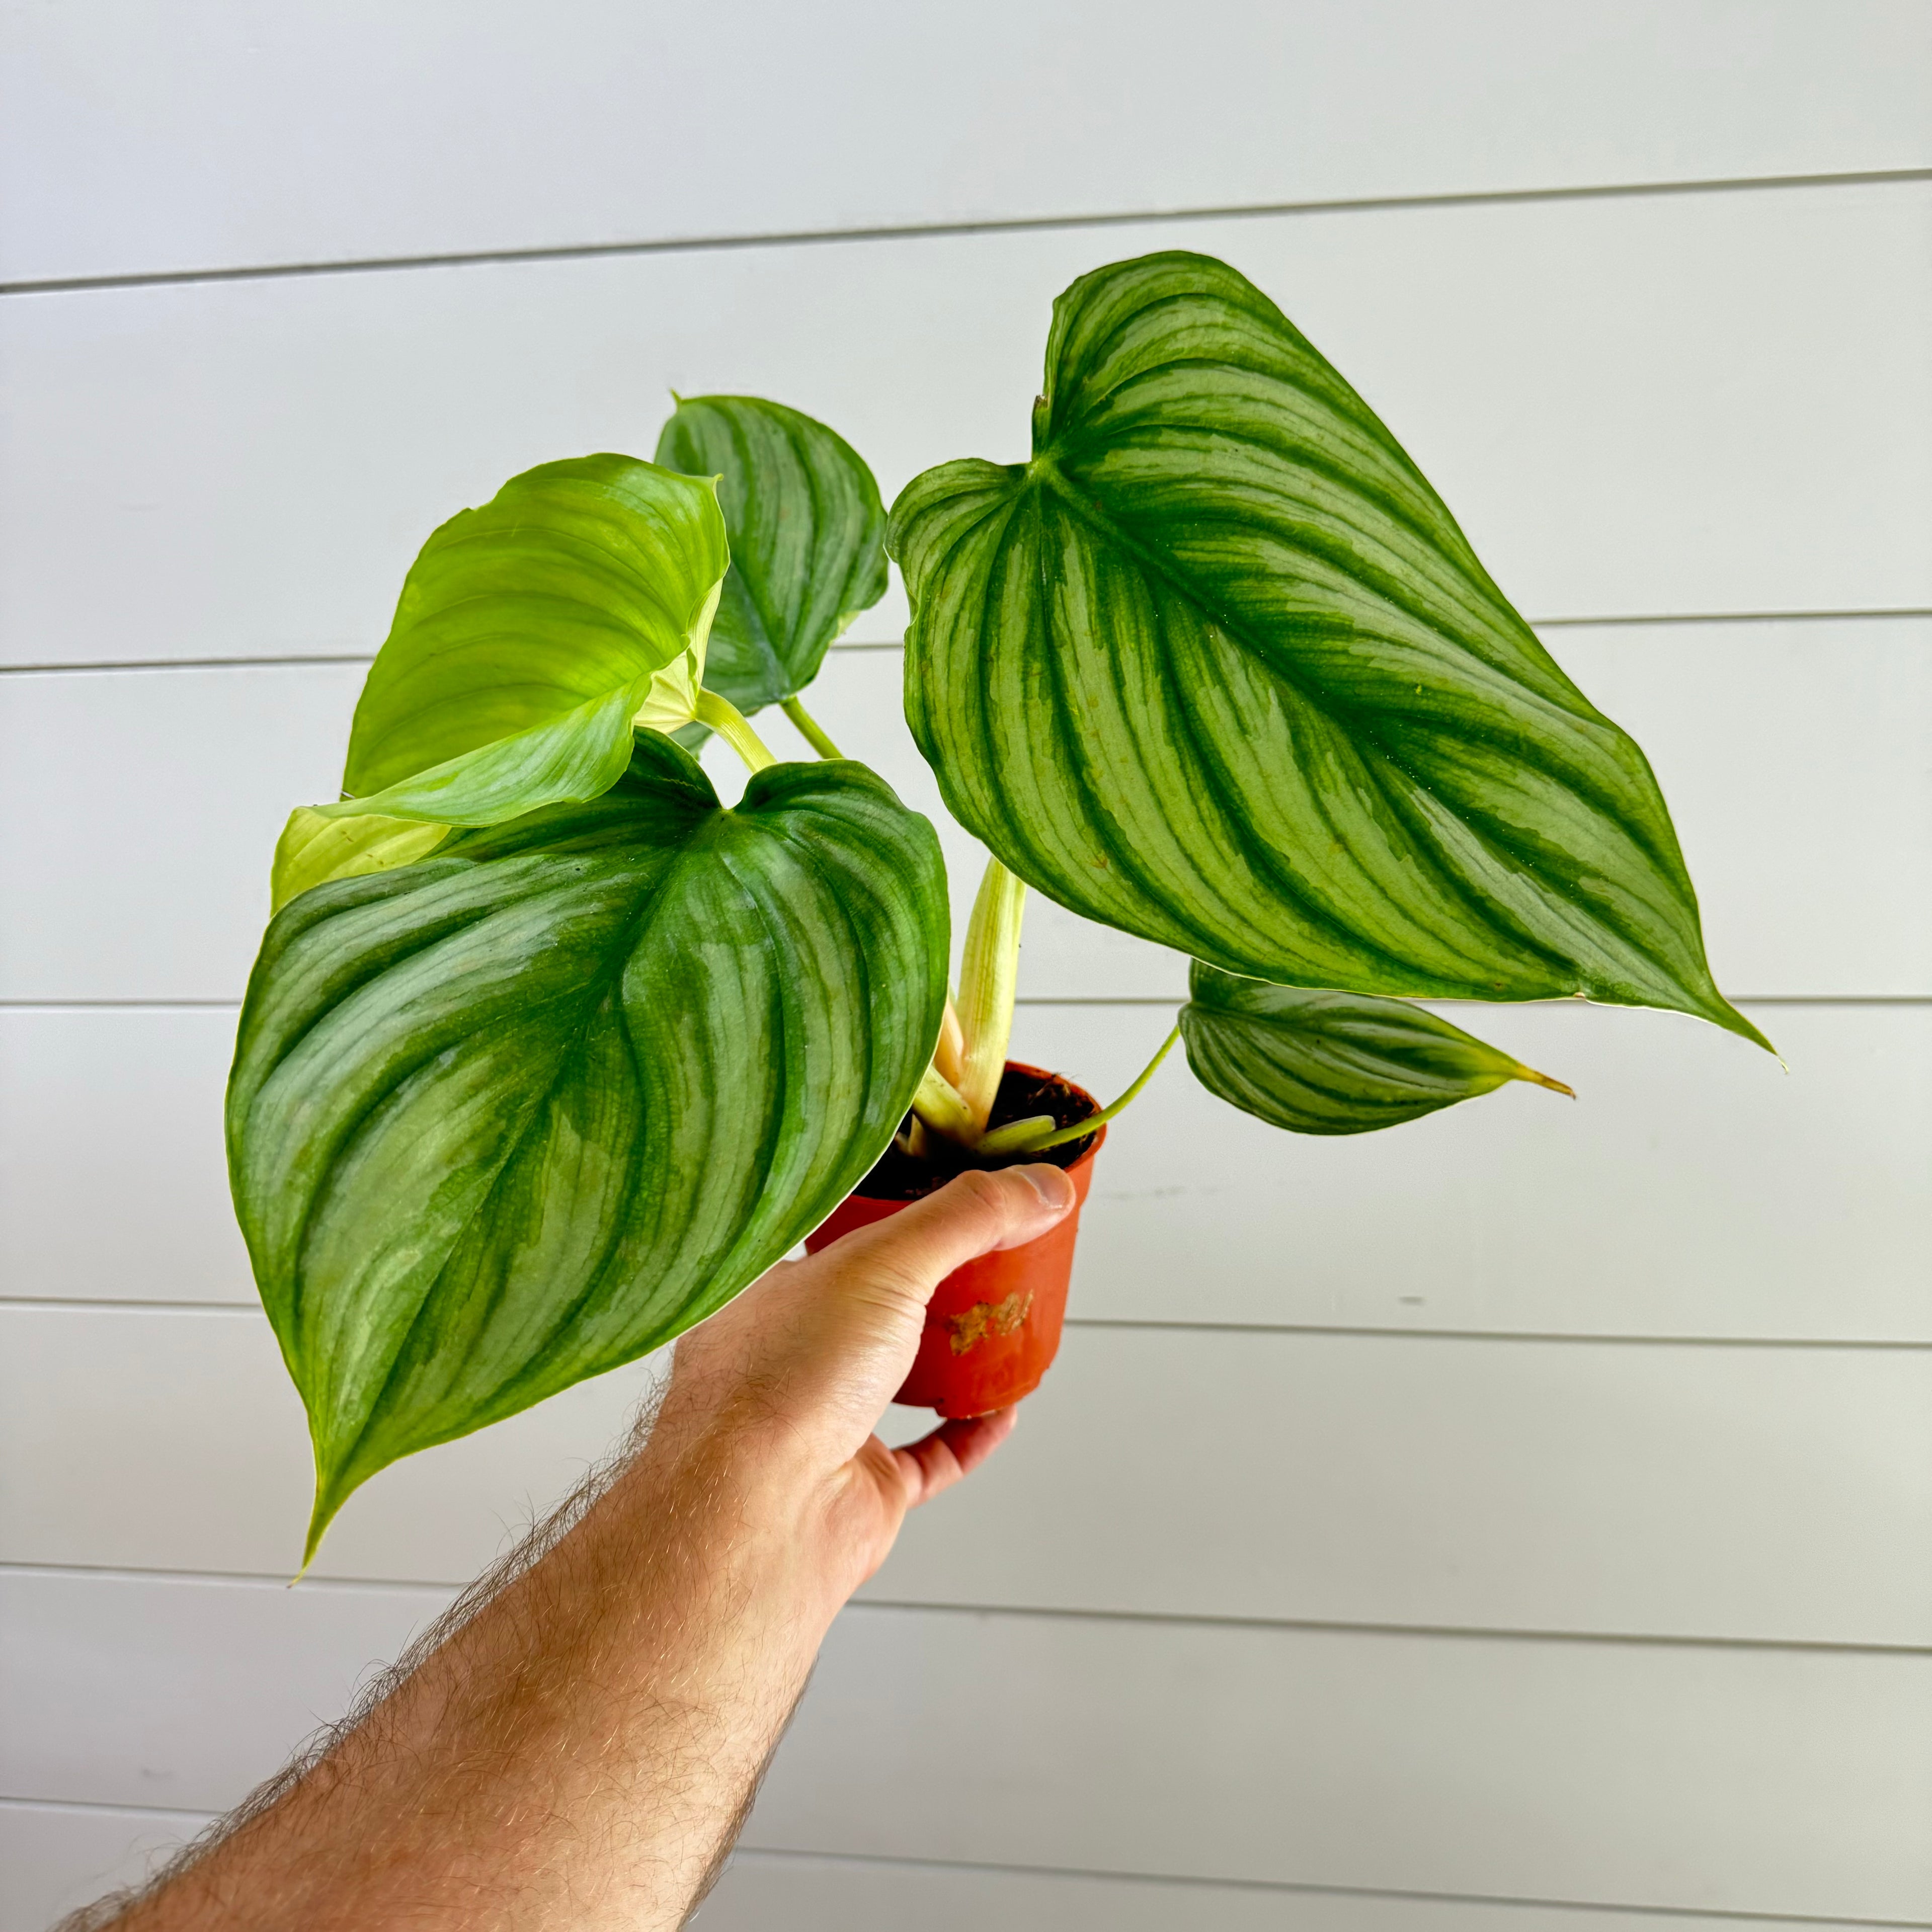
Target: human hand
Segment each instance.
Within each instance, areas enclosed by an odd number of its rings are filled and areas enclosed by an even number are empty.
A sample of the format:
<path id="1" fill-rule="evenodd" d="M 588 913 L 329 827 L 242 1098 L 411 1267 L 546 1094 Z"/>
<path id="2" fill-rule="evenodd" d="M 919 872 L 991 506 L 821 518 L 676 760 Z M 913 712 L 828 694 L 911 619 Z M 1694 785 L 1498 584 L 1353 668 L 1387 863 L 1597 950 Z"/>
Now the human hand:
<path id="1" fill-rule="evenodd" d="M 872 1431 L 914 1360 L 928 1300 L 942 1278 L 973 1257 L 1034 1239 L 1072 1209 L 1075 1189 L 1059 1168 L 1035 1166 L 962 1175 L 939 1192 L 799 1262 L 782 1264 L 680 1342 L 658 1420 L 641 1452 L 574 1518 L 538 1529 L 427 1656 L 326 1753 L 244 1809 L 195 1864 L 129 1906 L 116 1922 L 132 1932 L 189 1932 L 286 1924 L 325 1932 L 476 1927 L 481 1898 L 490 1925 L 636 1931 L 681 1925 L 723 1861 L 837 1610 L 885 1557 L 907 1510 L 981 1462 L 1011 1426 L 1012 1412 L 945 1424 L 911 1448 L 889 1451 Z"/>
<path id="2" fill-rule="evenodd" d="M 976 1256 L 1028 1243 L 1053 1227 L 1074 1205 L 1075 1188 L 1060 1168 L 1038 1163 L 992 1172 L 969 1172 L 898 1214 L 848 1234 L 811 1258 L 778 1265 L 677 1344 L 672 1374 L 646 1456 L 724 1453 L 740 1464 L 748 1460 L 783 1486 L 803 1486 L 793 1506 L 824 1511 L 838 1588 L 847 1594 L 883 1562 L 908 1510 L 951 1486 L 988 1456 L 1013 1426 L 1014 1410 L 946 1422 L 910 1447 L 889 1450 L 873 1431 L 914 1361 L 928 1302 L 940 1280 Z"/>

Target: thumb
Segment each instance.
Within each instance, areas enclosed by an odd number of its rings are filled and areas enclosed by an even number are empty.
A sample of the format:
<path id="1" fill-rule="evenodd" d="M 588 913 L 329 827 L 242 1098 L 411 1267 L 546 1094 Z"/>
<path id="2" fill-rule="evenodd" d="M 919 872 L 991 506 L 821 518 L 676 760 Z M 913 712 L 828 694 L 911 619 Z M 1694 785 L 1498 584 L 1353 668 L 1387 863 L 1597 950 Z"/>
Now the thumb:
<path id="1" fill-rule="evenodd" d="M 1023 1245 L 1056 1226 L 1075 1205 L 1075 1185 L 1063 1170 L 1051 1164 L 1034 1163 L 993 1172 L 970 1170 L 898 1214 L 848 1234 L 834 1245 L 840 1264 L 885 1281 L 923 1306 L 940 1282 L 964 1263 L 984 1254 Z"/>

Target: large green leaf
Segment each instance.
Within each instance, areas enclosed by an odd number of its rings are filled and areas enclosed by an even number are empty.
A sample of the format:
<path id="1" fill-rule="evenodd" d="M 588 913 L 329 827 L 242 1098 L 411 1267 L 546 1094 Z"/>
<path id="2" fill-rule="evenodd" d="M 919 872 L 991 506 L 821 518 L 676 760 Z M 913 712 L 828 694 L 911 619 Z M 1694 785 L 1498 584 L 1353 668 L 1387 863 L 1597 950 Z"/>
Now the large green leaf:
<path id="1" fill-rule="evenodd" d="M 1190 1000 L 1179 1017 L 1191 1070 L 1220 1098 L 1277 1126 L 1312 1135 L 1354 1134 L 1400 1124 L 1518 1079 L 1568 1094 L 1571 1090 L 1424 1010 L 1402 1001 L 1366 995 L 1294 988 L 1233 976 L 1196 961 L 1190 974 Z"/>
<path id="2" fill-rule="evenodd" d="M 887 586 L 884 509 L 872 473 L 855 451 L 828 427 L 795 410 L 758 398 L 723 396 L 682 400 L 662 433 L 656 454 L 658 464 L 695 476 L 717 476 L 718 499 L 729 535 L 731 565 L 713 624 L 704 682 L 746 714 L 796 694 L 816 676 L 827 646 L 860 612 L 878 602 Z"/>
<path id="3" fill-rule="evenodd" d="M 1378 418 L 1264 296 L 1222 262 L 1176 252 L 1114 266 L 1082 278 L 1056 302 L 1030 463 L 953 462 L 916 478 L 894 505 L 888 539 L 913 598 L 906 667 L 907 715 L 954 814 L 1018 874 L 1075 910 L 1241 972 L 1282 982 L 1392 994 L 1522 1000 L 1566 994 L 1688 1010 L 1756 1040 L 1711 981 L 1693 892 L 1664 805 L 1642 752 L 1565 677 L 1486 574 L 1442 503 Z"/>
<path id="4" fill-rule="evenodd" d="M 462 512 L 433 533 L 407 576 L 390 634 L 373 665 L 355 714 L 341 802 L 319 808 L 326 817 L 367 814 L 471 827 L 496 824 L 544 805 L 592 799 L 616 782 L 629 763 L 634 724 L 670 730 L 688 721 L 703 673 L 708 632 L 730 556 L 712 484 L 621 455 L 602 454 L 544 465 L 514 477 L 483 508 Z"/>
<path id="5" fill-rule="evenodd" d="M 356 1485 L 400 1455 L 468 1432 L 658 1346 L 721 1306 L 825 1217 L 884 1150 L 928 1064 L 944 1000 L 949 931 L 943 870 L 934 831 L 865 767 L 847 761 L 775 766 L 752 776 L 738 808 L 724 810 L 698 766 L 666 738 L 643 734 L 630 771 L 601 798 L 454 838 L 427 860 L 304 892 L 271 923 L 249 985 L 228 1097 L 228 1148 L 234 1198 L 264 1301 L 310 1414 L 318 1470 L 313 1541 Z"/>

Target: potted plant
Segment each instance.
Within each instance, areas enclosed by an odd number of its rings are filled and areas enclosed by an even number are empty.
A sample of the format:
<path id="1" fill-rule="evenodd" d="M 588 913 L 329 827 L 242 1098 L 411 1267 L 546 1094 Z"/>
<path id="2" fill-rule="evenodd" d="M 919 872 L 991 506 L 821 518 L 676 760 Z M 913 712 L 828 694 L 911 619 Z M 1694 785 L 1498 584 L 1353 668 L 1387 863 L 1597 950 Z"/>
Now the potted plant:
<path id="1" fill-rule="evenodd" d="M 730 397 L 679 402 L 651 463 L 606 454 L 541 466 L 436 530 L 416 560 L 355 715 L 341 800 L 294 813 L 275 854 L 272 915 L 244 1004 L 226 1110 L 232 1192 L 264 1300 L 310 1416 L 318 1472 L 309 1552 L 344 1498 L 375 1470 L 656 1348 L 714 1311 L 798 1243 L 886 1211 L 964 1166 L 1054 1159 L 1084 1183 L 1107 1126 L 1154 1071 L 1106 1108 L 1056 1076 L 1006 1062 L 1027 892 L 1193 957 L 1174 1032 L 1196 1076 L 1233 1105 L 1291 1131 L 1346 1134 L 1392 1125 L 1520 1078 L 1564 1090 L 1408 1000 L 1586 998 L 1682 1010 L 1764 1044 L 1712 982 L 1689 877 L 1648 764 L 1551 661 L 1387 428 L 1264 295 L 1219 261 L 1169 252 L 1096 270 L 1056 302 L 1028 462 L 950 462 L 914 479 L 886 516 L 866 466 L 831 430 L 776 404 Z M 821 730 L 800 701 L 835 634 L 884 592 L 890 553 L 907 584 L 906 716 L 952 812 L 990 851 L 950 994 L 948 898 L 934 830 Z M 940 1292 L 908 1398 L 966 1414 L 1023 1394 L 1052 1358 L 1073 1234 L 1066 1225 L 1047 1255 L 995 1256 Z M 728 741 L 752 774 L 728 810 L 690 751 L 706 731 Z M 782 705 L 819 755 L 781 763 L 749 720 Z"/>

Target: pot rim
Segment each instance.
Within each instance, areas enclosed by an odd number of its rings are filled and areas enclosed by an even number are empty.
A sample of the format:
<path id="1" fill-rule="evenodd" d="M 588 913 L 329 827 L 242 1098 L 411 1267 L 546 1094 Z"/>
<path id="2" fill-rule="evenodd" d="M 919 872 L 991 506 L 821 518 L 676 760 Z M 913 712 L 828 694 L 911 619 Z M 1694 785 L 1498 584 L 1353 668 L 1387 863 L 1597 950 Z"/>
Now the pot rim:
<path id="1" fill-rule="evenodd" d="M 1102 1110 L 1102 1104 L 1090 1090 L 1063 1073 L 1029 1063 L 1010 1059 L 1004 1063 L 1004 1069 L 1043 1079 L 1059 1081 L 1089 1102 L 1096 1114 Z M 1108 1124 L 1103 1124 L 1094 1130 L 1090 1145 L 1078 1158 L 1060 1169 L 1070 1175 L 1087 1168 L 1098 1154 L 1107 1136 Z M 862 1180 L 854 1188 L 848 1198 L 903 1207 L 914 1204 L 911 1201 L 894 1201 L 892 1197 L 866 1194 Z M 960 1172 L 997 1172 L 1000 1170 L 968 1167 Z"/>

